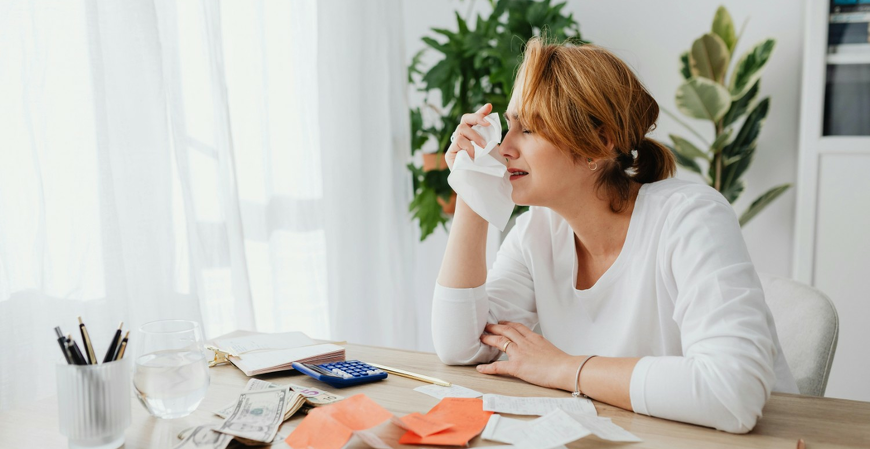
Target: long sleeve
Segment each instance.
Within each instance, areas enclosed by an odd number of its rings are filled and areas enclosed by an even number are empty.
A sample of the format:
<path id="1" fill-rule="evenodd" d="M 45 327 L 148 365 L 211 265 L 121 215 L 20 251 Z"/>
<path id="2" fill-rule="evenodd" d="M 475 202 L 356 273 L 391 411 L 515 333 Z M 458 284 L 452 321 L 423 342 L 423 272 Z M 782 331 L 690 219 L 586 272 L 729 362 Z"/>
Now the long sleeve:
<path id="1" fill-rule="evenodd" d="M 632 372 L 630 391 L 632 407 L 639 413 L 712 427 L 732 433 L 746 433 L 754 427 L 769 396 L 776 379 L 774 368 L 776 349 L 772 334 L 774 329 L 772 316 L 765 303 L 760 281 L 752 264 L 733 209 L 718 193 L 689 201 L 672 211 L 664 225 L 659 265 L 675 290 L 674 319 L 680 330 L 683 356 L 643 357 Z"/>
<path id="2" fill-rule="evenodd" d="M 522 240 L 532 211 L 520 216 L 500 248 L 493 266 L 489 271 L 484 285 L 468 289 L 449 288 L 436 284 L 433 301 L 432 322 L 434 347 L 441 360 L 448 364 L 474 364 L 492 361 L 500 355 L 498 350 L 481 343 L 479 339 L 487 322 L 516 321 L 533 328 L 537 323 L 534 288 L 531 275 L 523 257 Z"/>

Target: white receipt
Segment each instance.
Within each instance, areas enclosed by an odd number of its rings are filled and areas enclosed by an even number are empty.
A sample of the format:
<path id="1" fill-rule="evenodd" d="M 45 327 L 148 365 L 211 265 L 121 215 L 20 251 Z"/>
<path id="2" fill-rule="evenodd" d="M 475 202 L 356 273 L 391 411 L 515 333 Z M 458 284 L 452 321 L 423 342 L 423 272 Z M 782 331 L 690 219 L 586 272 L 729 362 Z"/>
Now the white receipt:
<path id="1" fill-rule="evenodd" d="M 437 385 L 428 385 L 415 388 L 413 390 L 439 399 L 443 399 L 448 397 L 457 398 L 476 398 L 482 396 L 482 393 L 460 386 L 454 384 L 449 387 L 445 387 Z"/>
<path id="2" fill-rule="evenodd" d="M 483 397 L 483 410 L 488 411 L 520 415 L 535 415 L 542 416 L 547 414 L 556 409 L 560 409 L 576 414 L 597 416 L 597 412 L 593 404 L 589 399 L 579 398 L 517 397 L 490 394 L 485 394 Z"/>
<path id="3" fill-rule="evenodd" d="M 286 349 L 313 345 L 317 343 L 301 332 L 285 332 L 287 333 L 269 334 L 257 334 L 243 337 L 224 339 L 215 342 L 219 349 L 232 352 L 232 354 L 239 355 L 254 351 L 263 350 L 269 350 Z"/>
<path id="4" fill-rule="evenodd" d="M 517 449 L 549 449 L 575 441 L 592 433 L 562 409 L 556 409 L 546 415 L 530 422 L 525 435 L 522 439 L 513 443 Z"/>
<path id="5" fill-rule="evenodd" d="M 610 418 L 596 417 L 584 415 L 569 413 L 571 417 L 599 438 L 611 441 L 620 442 L 641 442 L 642 439 L 613 423 Z"/>
<path id="6" fill-rule="evenodd" d="M 524 438 L 528 432 L 530 421 L 504 417 L 498 414 L 493 414 L 490 417 L 482 433 L 481 438 L 487 440 L 511 444 Z"/>

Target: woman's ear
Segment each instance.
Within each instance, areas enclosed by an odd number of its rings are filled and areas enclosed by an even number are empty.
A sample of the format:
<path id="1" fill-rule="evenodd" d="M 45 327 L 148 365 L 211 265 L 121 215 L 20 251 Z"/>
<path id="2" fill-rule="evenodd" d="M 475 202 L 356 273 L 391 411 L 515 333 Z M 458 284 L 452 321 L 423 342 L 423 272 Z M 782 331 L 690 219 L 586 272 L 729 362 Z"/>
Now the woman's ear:
<path id="1" fill-rule="evenodd" d="M 609 151 L 607 152 L 612 152 L 614 148 L 614 140 L 609 133 L 603 126 L 598 128 L 599 137 L 601 141 L 603 146 Z"/>

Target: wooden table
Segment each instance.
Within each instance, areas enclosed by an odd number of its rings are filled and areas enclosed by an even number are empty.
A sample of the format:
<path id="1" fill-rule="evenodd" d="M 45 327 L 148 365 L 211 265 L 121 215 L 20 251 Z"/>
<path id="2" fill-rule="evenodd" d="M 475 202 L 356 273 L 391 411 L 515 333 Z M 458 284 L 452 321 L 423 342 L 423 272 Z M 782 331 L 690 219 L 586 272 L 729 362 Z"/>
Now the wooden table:
<path id="1" fill-rule="evenodd" d="M 595 401 L 599 416 L 612 418 L 613 422 L 643 439 L 642 443 L 612 443 L 590 436 L 569 444 L 570 448 L 730 448 L 741 447 L 794 449 L 799 438 L 804 438 L 808 449 L 823 448 L 870 448 L 870 402 L 863 402 L 774 393 L 764 409 L 763 417 L 751 433 L 744 435 L 734 435 L 706 428 L 639 415 Z M 204 423 L 218 423 L 222 420 L 210 412 L 233 401 L 247 381 L 247 377 L 233 366 L 219 366 L 211 369 L 211 383 L 206 398 L 191 416 L 173 420 L 162 420 L 150 417 L 136 399 L 132 400 L 132 424 L 126 434 L 126 448 L 171 448 L 179 442 L 177 435 L 181 430 Z M 434 376 L 480 392 L 524 396 L 569 397 L 569 393 L 537 387 L 516 379 L 479 374 L 473 367 L 444 366 L 434 354 L 347 344 L 347 358 L 363 360 Z M 66 448 L 68 443 L 58 430 L 57 401 L 54 397 L 0 414 L 0 448 Z M 424 383 L 392 375 L 385 381 L 339 390 L 334 389 L 296 372 L 257 376 L 277 383 L 292 383 L 315 386 L 346 396 L 363 393 L 398 416 L 414 412 L 426 413 L 439 400 L 411 390 Z M 378 428 L 378 433 L 390 447 L 399 447 L 397 441 L 403 431 L 388 424 Z M 302 415 L 293 417 L 282 426 L 278 434 L 286 436 L 304 419 Z M 481 440 L 479 436 L 471 441 L 472 446 L 496 446 L 502 443 Z M 275 448 L 288 447 L 282 442 L 271 446 Z M 348 447 L 367 448 L 360 443 Z"/>

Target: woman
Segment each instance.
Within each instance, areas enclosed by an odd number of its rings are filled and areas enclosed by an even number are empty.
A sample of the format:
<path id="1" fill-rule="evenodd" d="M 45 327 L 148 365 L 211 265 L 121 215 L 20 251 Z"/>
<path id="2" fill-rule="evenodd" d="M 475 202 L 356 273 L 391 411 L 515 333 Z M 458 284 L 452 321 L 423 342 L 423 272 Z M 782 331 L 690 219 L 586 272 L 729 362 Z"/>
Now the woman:
<path id="1" fill-rule="evenodd" d="M 733 209 L 720 193 L 705 185 L 674 180 L 675 161 L 666 147 L 644 136 L 655 127 L 659 107 L 624 62 L 598 46 L 546 45 L 536 38 L 529 41 L 506 115 L 508 130 L 499 150 L 509 169 L 514 203 L 533 206 L 519 218 L 502 245 L 492 269 L 486 272 L 485 245 L 488 224 L 459 198 L 434 296 L 433 330 L 436 352 L 446 364 L 477 364 L 481 373 L 514 376 L 537 385 L 569 391 L 639 413 L 742 433 L 752 430 L 771 391 L 797 392 L 797 387 L 784 358 L 758 277 L 746 249 Z M 486 146 L 472 125 L 488 125 L 483 118 L 492 111 L 487 104 L 476 113 L 463 115 L 446 158 L 450 168 L 459 150 L 474 154 L 471 142 Z M 505 352 L 508 360 L 492 362 Z M 531 331 L 539 323 L 542 336 Z"/>

